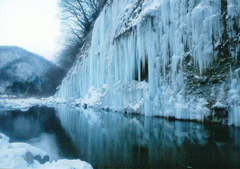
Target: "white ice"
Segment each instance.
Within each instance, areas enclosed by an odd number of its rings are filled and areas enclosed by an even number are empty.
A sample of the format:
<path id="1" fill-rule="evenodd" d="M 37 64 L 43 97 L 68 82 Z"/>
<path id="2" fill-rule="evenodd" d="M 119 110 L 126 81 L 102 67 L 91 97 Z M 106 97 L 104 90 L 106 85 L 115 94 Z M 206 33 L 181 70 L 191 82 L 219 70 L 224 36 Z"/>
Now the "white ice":
<path id="1" fill-rule="evenodd" d="M 185 73 L 183 69 L 184 58 L 190 54 L 193 58 L 186 65 L 198 68 L 198 73 L 195 77 L 202 78 L 202 72 L 211 66 L 212 61 L 216 58 L 217 52 L 215 49 L 220 44 L 226 43 L 222 36 L 224 30 L 224 26 L 222 21 L 221 4 L 221 0 L 170 0 L 145 0 L 141 1 L 131 0 L 114 0 L 103 10 L 94 25 L 92 36 L 92 40 L 89 44 L 89 49 L 79 53 L 77 62 L 63 81 L 55 97 L 64 99 L 68 101 L 77 100 L 79 104 L 88 104 L 94 107 L 107 108 L 114 111 L 125 111 L 130 112 L 135 111 L 145 115 L 154 116 L 174 117 L 178 119 L 198 120 L 201 121 L 211 113 L 207 106 L 207 98 L 203 98 L 185 93 Z M 240 27 L 240 23 L 233 20 L 240 17 L 240 1 L 232 0 L 227 0 L 227 15 L 226 19 L 228 38 L 239 40 L 239 36 L 232 25 Z M 230 46 L 232 57 L 236 57 L 240 48 L 239 44 L 235 46 Z M 239 116 L 237 112 L 239 106 L 236 104 L 230 110 L 231 114 L 235 114 L 234 117 Z M 140 77 L 147 71 L 148 77 Z M 240 125 L 240 121 L 231 123 Z M 234 96 L 234 99 L 240 99 Z"/>

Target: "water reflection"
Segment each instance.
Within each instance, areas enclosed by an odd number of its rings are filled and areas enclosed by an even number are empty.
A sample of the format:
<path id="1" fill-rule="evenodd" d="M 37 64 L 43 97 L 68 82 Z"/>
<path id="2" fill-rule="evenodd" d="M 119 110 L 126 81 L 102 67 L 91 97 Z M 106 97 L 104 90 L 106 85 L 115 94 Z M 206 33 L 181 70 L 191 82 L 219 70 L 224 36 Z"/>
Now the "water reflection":
<path id="1" fill-rule="evenodd" d="M 56 112 L 54 108 L 42 107 L 34 107 L 29 110 L 24 112 L 17 110 L 0 110 L 0 131 L 10 137 L 10 142 L 25 142 L 37 147 L 47 152 L 50 156 L 50 160 L 56 160 L 60 158 L 77 158 L 77 153 L 72 143 L 70 138 L 63 129 L 59 120 L 56 116 Z M 68 148 L 71 152 L 69 154 Z"/>
<path id="2" fill-rule="evenodd" d="M 239 129 L 230 126 L 214 125 L 207 124 L 203 125 L 199 123 L 175 121 L 168 121 L 163 119 L 148 117 L 124 115 L 118 113 L 102 112 L 98 112 L 91 110 L 77 110 L 62 106 L 56 108 L 63 127 L 71 137 L 75 146 L 77 149 L 82 160 L 90 162 L 96 168 L 191 168 L 240 168 L 239 160 L 240 154 L 240 134 Z"/>
<path id="3" fill-rule="evenodd" d="M 79 158 L 90 163 L 95 168 L 142 168 L 146 169 L 153 168 L 230 168 L 240 168 L 239 160 L 240 158 L 240 129 L 235 127 L 218 125 L 196 123 L 192 122 L 170 121 L 164 119 L 149 117 L 128 115 L 124 115 L 120 113 L 94 111 L 90 109 L 86 110 L 72 108 L 62 105 L 54 108 L 40 107 L 35 107 L 26 112 L 14 111 L 0 111 L 0 131 L 10 137 L 12 142 L 20 141 L 29 143 L 48 152 L 52 159 L 64 158 L 71 159 Z"/>

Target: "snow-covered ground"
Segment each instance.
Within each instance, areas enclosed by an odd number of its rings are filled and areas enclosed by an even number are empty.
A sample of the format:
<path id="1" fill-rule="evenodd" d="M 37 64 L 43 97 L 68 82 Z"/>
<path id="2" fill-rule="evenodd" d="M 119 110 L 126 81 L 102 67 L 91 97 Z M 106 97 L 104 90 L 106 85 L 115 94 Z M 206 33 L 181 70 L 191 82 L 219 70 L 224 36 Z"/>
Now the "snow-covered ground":
<path id="1" fill-rule="evenodd" d="M 66 100 L 62 98 L 59 98 L 55 96 L 53 96 L 46 98 L 24 98 L 10 97 L 6 96 L 4 97 L 0 97 L 0 109 L 18 109 L 24 111 L 25 111 L 34 106 L 45 106 L 52 107 L 56 104 L 68 104 L 74 106 L 82 106 L 93 107 L 94 105 L 96 106 L 100 101 L 100 97 L 101 99 L 102 95 L 99 91 L 94 89 L 95 88 L 91 88 L 90 90 L 89 88 L 89 93 L 85 98 L 81 99 L 74 99 Z"/>
<path id="2" fill-rule="evenodd" d="M 71 160 L 61 159 L 57 161 L 49 162 L 44 163 L 46 164 L 41 164 L 33 158 L 38 155 L 42 158 L 47 155 L 45 152 L 37 148 L 25 143 L 9 143 L 9 138 L 3 134 L 1 132 L 0 134 L 0 168 L 25 168 L 32 169 L 30 168 L 43 169 L 73 169 L 71 168 L 80 169 L 92 169 L 91 165 L 85 162 L 78 159 L 74 160 Z"/>
<path id="3" fill-rule="evenodd" d="M 53 106 L 55 104 L 63 104 L 67 102 L 63 99 L 53 98 L 53 97 L 37 99 L 38 98 L 6 98 L 8 97 L 0 99 L 0 109 L 19 109 L 23 111 L 27 110 L 31 107 L 36 106 Z"/>

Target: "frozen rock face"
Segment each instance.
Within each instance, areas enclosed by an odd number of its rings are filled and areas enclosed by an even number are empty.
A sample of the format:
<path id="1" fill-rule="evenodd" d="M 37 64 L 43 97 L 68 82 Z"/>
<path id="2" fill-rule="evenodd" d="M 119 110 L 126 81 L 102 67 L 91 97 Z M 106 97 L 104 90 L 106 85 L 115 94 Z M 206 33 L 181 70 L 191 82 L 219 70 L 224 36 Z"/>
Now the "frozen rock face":
<path id="1" fill-rule="evenodd" d="M 88 105 L 101 108 L 105 108 L 115 111 L 122 111 L 132 113 L 138 113 L 151 116 L 171 117 L 179 119 L 204 121 L 205 120 L 236 125 L 240 126 L 239 102 L 240 64 L 239 60 L 240 54 L 239 48 L 240 36 L 240 0 L 234 0 L 121 0 L 109 1 L 95 23 L 92 33 L 92 40 L 85 43 L 75 65 L 68 73 L 56 95 L 67 100 L 77 99 L 83 105 Z"/>
<path id="2" fill-rule="evenodd" d="M 49 61 L 40 56 L 30 52 L 24 49 L 14 46 L 0 46 L 0 94 L 26 95 L 50 95 L 54 93 L 56 88 L 60 83 L 60 81 L 62 74 L 62 70 Z"/>

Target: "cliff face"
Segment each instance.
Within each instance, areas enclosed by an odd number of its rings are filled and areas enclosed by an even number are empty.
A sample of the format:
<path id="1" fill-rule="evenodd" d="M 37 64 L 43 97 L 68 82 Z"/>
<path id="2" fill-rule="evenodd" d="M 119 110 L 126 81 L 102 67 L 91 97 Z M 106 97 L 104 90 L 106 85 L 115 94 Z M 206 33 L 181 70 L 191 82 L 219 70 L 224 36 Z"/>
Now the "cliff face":
<path id="1" fill-rule="evenodd" d="M 239 89 L 240 77 L 240 44 L 240 2 L 235 0 L 123 0 L 109 1 L 95 23 L 92 33 L 92 40 L 85 43 L 73 68 L 69 72 L 55 96 L 69 100 L 73 99 L 85 104 L 95 107 L 130 113 L 138 113 L 153 116 L 173 117 L 178 119 L 220 122 L 231 125 L 240 125 Z"/>
<path id="2" fill-rule="evenodd" d="M 36 96 L 41 95 L 39 96 L 52 95 L 56 91 L 56 87 L 59 85 L 60 81 L 63 71 L 51 62 L 36 54 L 30 52 L 22 48 L 14 46 L 0 46 L 0 94 L 5 95 L 3 94 L 8 94 L 21 96 L 25 96 L 29 95 Z"/>

